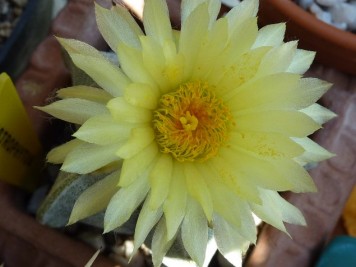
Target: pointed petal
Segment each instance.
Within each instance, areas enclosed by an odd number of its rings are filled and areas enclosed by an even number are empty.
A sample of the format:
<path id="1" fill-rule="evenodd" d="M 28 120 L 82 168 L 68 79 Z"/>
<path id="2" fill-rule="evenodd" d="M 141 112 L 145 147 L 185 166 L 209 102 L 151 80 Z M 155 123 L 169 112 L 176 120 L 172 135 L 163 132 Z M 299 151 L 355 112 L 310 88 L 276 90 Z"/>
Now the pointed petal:
<path id="1" fill-rule="evenodd" d="M 278 46 L 282 45 L 286 28 L 286 24 L 284 23 L 278 23 L 276 24 L 272 24 L 262 27 L 259 31 L 255 42 L 253 46 L 253 48 L 255 48 L 263 46 Z"/>
<path id="2" fill-rule="evenodd" d="M 58 97 L 63 99 L 70 98 L 78 98 L 87 100 L 99 103 L 106 104 L 112 97 L 111 95 L 102 89 L 92 87 L 88 86 L 78 85 L 80 86 L 76 86 L 64 88 L 61 89 L 56 92 L 57 96 Z"/>
<path id="3" fill-rule="evenodd" d="M 169 81 L 165 78 L 164 74 L 166 63 L 165 55 L 161 52 L 163 48 L 157 49 L 159 45 L 154 39 L 148 36 L 144 36 L 140 38 L 142 46 L 142 55 L 143 63 L 145 68 L 152 77 L 157 84 L 161 92 L 166 92 L 169 88 Z"/>
<path id="4" fill-rule="evenodd" d="M 108 109 L 104 105 L 94 102 L 82 99 L 72 98 L 60 100 L 46 106 L 42 107 L 36 107 L 36 108 L 49 114 L 55 117 L 68 122 L 79 124 L 83 124 L 85 121 L 94 116 L 108 113 Z"/>
<path id="5" fill-rule="evenodd" d="M 168 195 L 163 207 L 164 215 L 166 219 L 167 229 L 167 239 L 170 240 L 175 236 L 184 217 L 186 212 L 187 192 L 183 171 L 183 168 L 180 163 L 175 162 L 173 172 L 172 179 Z"/>
<path id="6" fill-rule="evenodd" d="M 299 210 L 295 207 L 286 201 L 276 192 L 269 190 L 260 189 L 261 198 L 263 202 L 262 205 L 251 204 L 251 208 L 256 215 L 264 221 L 270 224 L 280 230 L 288 234 L 286 229 L 283 223 L 283 221 L 290 223 L 301 225 L 306 225 L 305 220 L 303 216 Z"/>
<path id="7" fill-rule="evenodd" d="M 114 121 L 110 114 L 107 115 L 102 115 L 93 117 L 89 119 L 80 127 L 78 131 L 73 134 L 73 136 L 81 140 L 91 143 L 99 145 L 107 145 L 128 139 L 130 135 L 131 129 L 135 126 L 127 123 L 118 123 Z"/>
<path id="8" fill-rule="evenodd" d="M 73 140 L 61 145 L 54 148 L 47 154 L 47 161 L 51 163 L 58 164 L 63 163 L 68 154 L 69 153 L 74 149 L 83 144 L 85 143 L 77 139 L 73 139 Z"/>
<path id="9" fill-rule="evenodd" d="M 322 125 L 323 124 L 328 121 L 338 116 L 335 113 L 320 105 L 315 103 L 308 107 L 301 110 L 300 111 L 304 113 L 310 117 L 316 122 Z"/>
<path id="10" fill-rule="evenodd" d="M 146 0 L 145 3 L 143 13 L 143 21 L 146 34 L 147 35 L 153 38 L 162 46 L 168 40 L 173 40 L 172 30 L 169 17 L 169 13 L 166 1 L 164 0 Z"/>
<path id="11" fill-rule="evenodd" d="M 305 151 L 302 155 L 297 158 L 299 160 L 303 163 L 308 163 L 319 162 L 330 158 L 336 155 L 332 153 L 331 153 L 313 141 L 309 138 L 305 137 L 307 138 L 292 138 L 296 143 L 302 146 L 305 150 Z"/>
<path id="12" fill-rule="evenodd" d="M 149 125 L 149 127 L 136 128 L 132 129 L 131 134 L 129 138 L 126 143 L 125 143 L 117 150 L 116 155 L 122 158 L 127 159 L 132 157 L 143 150 L 146 147 L 153 141 L 155 137 L 153 129 Z"/>
<path id="13" fill-rule="evenodd" d="M 118 190 L 117 184 L 119 180 L 120 175 L 120 171 L 116 171 L 91 186 L 82 193 L 76 201 L 72 210 L 69 220 L 68 224 L 72 224 L 78 221 L 93 215 L 106 208 L 111 198 Z"/>
<path id="14" fill-rule="evenodd" d="M 173 243 L 174 239 L 167 239 L 167 234 L 165 218 L 163 217 L 158 224 L 158 225 L 153 236 L 152 243 L 152 257 L 153 265 L 156 266 L 161 266 L 162 261 L 168 250 L 170 248 Z"/>
<path id="15" fill-rule="evenodd" d="M 118 5 L 112 7 L 110 11 L 100 6 L 95 2 L 95 7 L 96 19 L 99 30 L 102 35 L 113 51 L 116 51 L 119 42 L 123 42 L 131 47 L 140 48 L 139 36 L 144 34 L 142 31 L 126 8 L 122 6 Z"/>
<path id="16" fill-rule="evenodd" d="M 292 61 L 286 71 L 299 74 L 303 74 L 308 70 L 314 59 L 316 54 L 314 51 L 310 51 L 299 49 L 297 49 Z"/>
<path id="17" fill-rule="evenodd" d="M 256 16 L 258 10 L 259 2 L 258 0 L 252 0 L 248 1 L 243 1 L 238 4 L 232 9 L 230 10 L 226 16 L 229 22 L 230 33 L 234 31 L 236 27 L 239 27 L 241 23 L 248 19 Z"/>
<path id="18" fill-rule="evenodd" d="M 295 111 L 290 111 L 281 110 L 277 111 L 266 111 L 258 112 L 235 116 L 236 123 L 237 121 L 236 128 L 239 131 L 246 131 L 269 132 L 274 132 L 283 134 L 288 136 L 295 137 L 305 137 L 311 134 L 322 127 L 314 121 L 308 116 L 301 112 Z"/>
<path id="19" fill-rule="evenodd" d="M 136 49 L 123 43 L 119 43 L 117 48 L 117 52 L 119 59 L 121 67 L 126 75 L 133 81 L 139 83 L 144 83 L 155 87 L 156 83 L 149 73 L 144 64 L 141 50 Z"/>
<path id="20" fill-rule="evenodd" d="M 297 41 L 292 41 L 284 44 L 278 47 L 275 47 L 269 51 L 263 59 L 261 63 L 258 71 L 256 76 L 261 77 L 280 72 L 285 72 L 288 68 L 293 60 L 295 54 L 297 49 Z"/>
<path id="21" fill-rule="evenodd" d="M 173 161 L 171 156 L 167 154 L 161 154 L 151 172 L 149 178 L 151 189 L 151 193 L 150 206 L 152 210 L 158 209 L 162 205 L 166 198 L 168 194 L 171 180 L 173 165 Z"/>
<path id="22" fill-rule="evenodd" d="M 189 0 L 182 0 L 181 7 L 181 21 L 183 25 L 185 23 L 187 19 L 197 7 L 203 3 L 204 3 L 204 0 L 197 0 L 193 1 Z M 209 18 L 209 26 L 213 26 L 212 25 L 216 19 L 220 10 L 221 4 L 219 0 L 208 0 L 208 4 L 209 4 L 208 8 L 210 20 Z"/>
<path id="23" fill-rule="evenodd" d="M 144 199 L 149 189 L 147 176 L 147 172 L 134 182 L 134 183 L 127 187 L 120 188 L 118 192 L 112 197 L 105 213 L 104 222 L 104 232 L 106 233 L 120 226 L 127 221 L 135 210 L 141 203 Z"/>
<path id="24" fill-rule="evenodd" d="M 118 97 L 113 99 L 108 102 L 107 107 L 110 111 L 115 120 L 120 121 L 124 121 L 134 123 L 139 123 L 150 122 L 152 118 L 152 112 L 149 110 L 140 107 L 136 107 L 130 104 L 122 97 Z"/>
<path id="25" fill-rule="evenodd" d="M 195 64 L 201 45 L 203 39 L 206 34 L 208 28 L 209 20 L 208 6 L 206 2 L 197 6 L 194 10 L 182 25 L 180 37 L 179 42 L 179 47 L 178 51 L 184 56 L 185 64 L 185 77 L 186 79 L 190 78 L 194 64 Z"/>
<path id="26" fill-rule="evenodd" d="M 218 214 L 233 226 L 237 229 L 239 229 L 239 233 L 247 239 L 254 243 L 256 240 L 256 231 L 254 230 L 255 226 L 253 220 L 250 209 L 246 202 L 233 193 L 233 191 L 219 181 L 214 176 L 210 175 L 211 171 L 208 165 L 209 164 L 205 164 L 203 172 L 206 180 L 210 189 L 213 201 L 214 207 L 214 212 Z M 252 231 L 251 229 L 251 225 L 253 226 Z"/>
<path id="27" fill-rule="evenodd" d="M 278 172 L 287 180 L 292 184 L 290 191 L 298 193 L 305 192 L 317 192 L 317 189 L 312 178 L 306 170 L 299 164 L 294 161 L 283 159 L 274 160 L 270 161 L 275 167 Z"/>
<path id="28" fill-rule="evenodd" d="M 123 90 L 129 83 L 129 79 L 121 72 L 120 68 L 114 65 L 108 60 L 98 51 L 94 48 L 87 44 L 76 40 L 68 39 L 57 38 L 61 44 L 66 50 L 69 54 L 75 65 L 86 73 L 99 85 L 110 94 L 113 96 L 119 96 L 123 94 Z"/>
<path id="29" fill-rule="evenodd" d="M 134 255 L 143 243 L 147 237 L 147 236 L 152 229 L 156 224 L 162 216 L 162 208 L 155 209 L 151 209 L 149 204 L 150 202 L 150 196 L 149 196 L 144 203 L 139 215 L 136 225 L 134 239 L 134 249 L 132 255 Z"/>
<path id="30" fill-rule="evenodd" d="M 292 96 L 291 91 L 296 88 L 300 79 L 299 75 L 287 73 L 278 73 L 254 80 L 251 80 L 235 90 L 231 90 L 224 98 L 229 100 L 226 102 L 231 103 L 232 111 L 240 112 L 247 109 L 264 108 L 278 108 L 282 107 L 291 109 L 295 107 L 294 100 L 289 100 Z"/>
<path id="31" fill-rule="evenodd" d="M 232 168 L 234 163 L 233 164 L 226 162 L 226 160 L 220 156 L 216 156 L 216 157 L 208 162 L 212 166 L 211 170 L 217 178 L 229 188 L 237 195 L 241 198 L 250 202 L 261 203 L 256 185 L 244 176 L 236 173 L 235 169 Z"/>
<path id="32" fill-rule="evenodd" d="M 153 110 L 157 107 L 159 96 L 159 92 L 157 89 L 145 84 L 132 83 L 126 88 L 124 96 L 125 100 L 132 105 L 139 107 L 140 107 Z"/>
<path id="33" fill-rule="evenodd" d="M 158 149 L 157 145 L 153 142 L 145 148 L 139 153 L 132 157 L 124 160 L 119 185 L 125 187 L 129 185 L 134 182 L 137 178 L 143 174 L 144 172 L 156 158 L 158 153 Z"/>
<path id="34" fill-rule="evenodd" d="M 228 37 L 228 24 L 226 18 L 221 18 L 215 23 L 213 27 L 206 36 L 204 41 L 199 51 L 199 55 L 196 60 L 193 72 L 192 79 L 199 79 L 204 80 L 210 76 L 211 69 L 213 69 L 217 59 L 221 54 L 226 45 Z"/>
<path id="35" fill-rule="evenodd" d="M 218 249 L 221 253 L 233 266 L 238 267 L 242 266 L 242 255 L 247 249 L 249 245 L 249 241 L 248 241 L 240 235 L 237 229 L 226 222 L 223 218 L 216 214 L 214 214 L 213 223 L 214 236 L 218 247 Z"/>
<path id="36" fill-rule="evenodd" d="M 263 110 L 274 109 L 278 109 L 299 110 L 307 107 L 315 103 L 330 87 L 330 83 L 313 78 L 300 78 L 299 74 L 283 73 L 277 73 L 252 81 L 232 91 L 224 97 L 231 104 L 233 113 L 242 113 L 247 109 Z"/>
<path id="37" fill-rule="evenodd" d="M 250 132 L 232 132 L 231 134 L 230 141 L 231 145 L 236 148 L 241 148 L 245 150 L 253 153 L 257 155 L 262 158 L 293 158 L 302 154 L 304 150 L 301 146 L 297 144 L 285 135 L 274 133 Z"/>
<path id="38" fill-rule="evenodd" d="M 212 217 L 213 209 L 213 205 L 210 193 L 206 183 L 202 175 L 195 166 L 194 164 L 188 163 L 184 163 L 184 173 L 189 194 L 201 205 L 208 221 L 211 221 Z"/>
<path id="39" fill-rule="evenodd" d="M 194 199 L 189 199 L 187 206 L 187 212 L 184 218 L 181 229 L 182 233 L 182 238 L 184 247 L 192 259 L 200 266 L 202 266 L 204 262 L 206 249 L 208 240 L 208 224 L 205 216 L 203 211 L 198 203 Z"/>
<path id="40" fill-rule="evenodd" d="M 242 149 L 237 148 L 233 148 L 233 150 L 229 149 L 221 149 L 221 154 L 225 161 L 232 165 L 231 169 L 232 168 L 236 174 L 250 180 L 254 184 L 259 187 L 266 188 L 278 191 L 285 191 L 289 190 L 292 186 L 292 184 L 280 174 L 272 164 L 267 160 L 262 159 L 247 152 Z"/>
<path id="41" fill-rule="evenodd" d="M 120 145 L 121 144 L 113 144 L 102 146 L 86 143 L 73 149 L 67 156 L 61 168 L 63 171 L 82 174 L 86 174 L 92 172 L 101 168 L 115 161 L 117 161 L 120 159 L 114 154 Z"/>

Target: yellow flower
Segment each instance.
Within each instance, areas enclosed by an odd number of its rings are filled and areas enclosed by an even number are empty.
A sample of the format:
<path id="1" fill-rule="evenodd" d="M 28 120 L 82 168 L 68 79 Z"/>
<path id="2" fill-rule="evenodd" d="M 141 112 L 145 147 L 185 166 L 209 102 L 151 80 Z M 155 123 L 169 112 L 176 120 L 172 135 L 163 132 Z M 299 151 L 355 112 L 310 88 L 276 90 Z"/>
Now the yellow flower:
<path id="1" fill-rule="evenodd" d="M 150 231 L 155 227 L 152 244 L 153 262 L 158 267 L 177 235 L 181 236 L 186 251 L 199 266 L 203 265 L 208 238 L 208 228 L 212 229 L 218 250 L 237 267 L 240 254 L 250 242 L 256 242 L 256 229 L 252 214 L 286 232 L 284 222 L 304 225 L 305 221 L 299 210 L 281 198 L 277 191 L 307 192 L 316 190 L 312 180 L 303 167 L 306 163 L 322 161 L 332 155 L 307 137 L 320 128 L 322 123 L 334 117 L 333 113 L 315 103 L 330 86 L 327 82 L 312 78 L 302 78 L 302 74 L 308 69 L 314 57 L 314 52 L 298 49 L 295 41 L 283 43 L 285 24 L 270 25 L 258 30 L 256 22 L 258 0 L 245 0 L 222 18 L 216 19 L 220 9 L 220 0 L 182 0 L 182 31 L 172 30 L 165 0 L 146 0 L 143 16 L 145 34 L 121 5 L 108 10 L 96 5 L 97 22 L 102 35 L 118 57 L 121 66 L 115 65 L 93 47 L 75 40 L 59 39 L 75 64 L 90 76 L 102 89 L 84 86 L 76 86 L 58 90 L 58 97 L 63 99 L 40 109 L 58 118 L 82 125 L 73 135 L 75 139 L 51 151 L 48 156 L 49 162 L 62 163 L 62 171 L 83 174 L 114 167 L 114 172 L 85 191 L 77 201 L 70 217 L 70 224 L 105 209 L 105 233 L 122 225 L 143 202 L 135 232 L 135 250 L 142 244 Z"/>

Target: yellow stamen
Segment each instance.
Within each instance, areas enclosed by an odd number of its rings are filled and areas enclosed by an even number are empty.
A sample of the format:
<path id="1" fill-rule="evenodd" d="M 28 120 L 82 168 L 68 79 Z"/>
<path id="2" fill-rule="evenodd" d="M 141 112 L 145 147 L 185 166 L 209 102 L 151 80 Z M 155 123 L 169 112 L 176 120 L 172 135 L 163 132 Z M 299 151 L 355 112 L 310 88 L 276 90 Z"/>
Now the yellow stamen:
<path id="1" fill-rule="evenodd" d="M 174 92 L 163 95 L 160 100 L 159 107 L 154 113 L 154 120 L 153 122 L 156 134 L 156 139 L 163 153 L 170 153 L 179 161 L 204 161 L 212 157 L 217 154 L 219 148 L 226 142 L 228 135 L 228 128 L 232 117 L 229 110 L 220 99 L 216 98 L 215 94 L 209 89 L 207 85 L 200 82 L 190 82 L 182 85 Z"/>

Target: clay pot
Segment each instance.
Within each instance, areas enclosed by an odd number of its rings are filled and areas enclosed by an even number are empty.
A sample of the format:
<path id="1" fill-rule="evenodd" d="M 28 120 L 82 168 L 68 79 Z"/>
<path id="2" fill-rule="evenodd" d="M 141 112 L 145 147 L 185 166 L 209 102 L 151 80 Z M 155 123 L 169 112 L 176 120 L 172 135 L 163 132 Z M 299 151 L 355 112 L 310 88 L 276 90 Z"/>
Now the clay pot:
<path id="1" fill-rule="evenodd" d="M 316 51 L 316 60 L 328 66 L 337 68 L 345 72 L 352 74 L 356 74 L 356 35 L 336 28 L 325 23 L 319 20 L 290 0 L 260 0 L 259 23 L 262 25 L 281 22 L 287 22 L 287 39 L 292 40 L 299 39 L 299 46 L 304 49 Z"/>

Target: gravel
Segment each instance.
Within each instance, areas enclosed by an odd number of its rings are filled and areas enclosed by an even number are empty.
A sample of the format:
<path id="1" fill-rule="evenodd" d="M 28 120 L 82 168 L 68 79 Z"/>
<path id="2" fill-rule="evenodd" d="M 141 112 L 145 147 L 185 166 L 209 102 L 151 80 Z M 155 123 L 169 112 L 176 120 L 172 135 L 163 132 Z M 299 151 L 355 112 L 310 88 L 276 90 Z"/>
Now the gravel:
<path id="1" fill-rule="evenodd" d="M 356 0 L 297 0 L 296 2 L 304 9 L 311 12 L 316 17 L 326 23 L 332 25 L 337 28 L 344 30 L 355 32 L 356 30 Z"/>
<path id="2" fill-rule="evenodd" d="M 27 3 L 27 0 L 0 0 L 0 46 L 8 39 L 11 34 L 12 31 L 15 27 Z"/>

